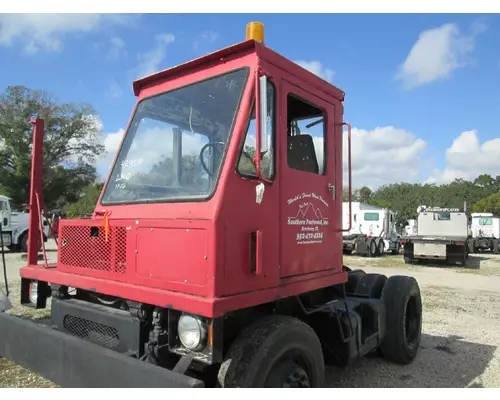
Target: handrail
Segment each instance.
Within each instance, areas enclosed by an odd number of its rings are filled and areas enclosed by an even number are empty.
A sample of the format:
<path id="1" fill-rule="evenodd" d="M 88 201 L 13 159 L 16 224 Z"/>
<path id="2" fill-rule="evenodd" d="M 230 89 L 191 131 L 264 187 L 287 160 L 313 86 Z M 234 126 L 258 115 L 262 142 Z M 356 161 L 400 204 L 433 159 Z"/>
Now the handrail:
<path id="1" fill-rule="evenodd" d="M 351 124 L 348 122 L 343 122 L 342 125 L 346 125 L 348 128 L 348 190 L 349 212 L 349 228 L 347 229 L 342 229 L 342 232 L 347 232 L 351 230 L 352 228 L 352 182 L 351 159 Z"/>

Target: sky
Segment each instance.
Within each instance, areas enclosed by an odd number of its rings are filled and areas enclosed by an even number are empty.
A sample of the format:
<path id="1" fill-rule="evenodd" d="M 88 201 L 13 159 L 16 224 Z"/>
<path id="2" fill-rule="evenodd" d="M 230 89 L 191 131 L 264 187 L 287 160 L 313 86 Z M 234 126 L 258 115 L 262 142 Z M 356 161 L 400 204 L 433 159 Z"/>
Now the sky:
<path id="1" fill-rule="evenodd" d="M 500 16 L 476 14 L 292 14 L 288 15 L 272 14 L 174 14 L 113 15 L 109 14 L 0 14 L 0 90 L 10 85 L 23 85 L 30 88 L 47 90 L 61 102 L 88 102 L 97 110 L 103 131 L 101 140 L 108 152 L 98 160 L 98 171 L 105 175 L 116 151 L 136 100 L 131 87 L 134 79 L 173 66 L 244 40 L 247 21 L 264 22 L 266 45 L 346 91 L 345 120 L 352 124 L 353 187 L 370 186 L 373 190 L 384 184 L 403 181 L 413 182 L 446 183 L 456 178 L 473 179 L 481 173 L 500 175 L 500 51 L 497 39 L 500 35 Z"/>

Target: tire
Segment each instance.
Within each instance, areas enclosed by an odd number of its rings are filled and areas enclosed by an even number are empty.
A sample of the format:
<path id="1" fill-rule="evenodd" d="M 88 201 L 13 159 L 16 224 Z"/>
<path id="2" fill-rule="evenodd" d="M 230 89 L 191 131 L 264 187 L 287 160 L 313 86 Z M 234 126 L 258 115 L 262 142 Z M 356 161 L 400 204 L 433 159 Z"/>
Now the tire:
<path id="1" fill-rule="evenodd" d="M 356 286 L 354 293 L 355 295 L 366 296 L 370 298 L 375 298 L 380 299 L 384 286 L 388 279 L 385 275 L 379 274 L 372 273 L 368 274 L 365 274 L 359 281 Z"/>
<path id="2" fill-rule="evenodd" d="M 366 272 L 362 270 L 353 270 L 348 273 L 348 280 L 345 284 L 345 289 L 346 293 L 353 293 L 355 290 L 357 286 L 359 281 L 366 275 Z"/>
<path id="3" fill-rule="evenodd" d="M 368 240 L 368 257 L 373 258 L 371 257 L 376 257 L 377 253 L 377 244 L 375 240 L 371 238 L 369 239 Z"/>
<path id="4" fill-rule="evenodd" d="M 378 245 L 377 252 L 379 257 L 383 256 L 385 247 L 385 244 L 383 240 L 381 238 L 378 243 Z"/>
<path id="5" fill-rule="evenodd" d="M 313 329 L 308 325 L 295 318 L 277 315 L 266 317 L 244 329 L 232 343 L 218 373 L 217 386 L 228 388 L 303 387 L 311 387 L 315 388 L 324 387 L 325 373 L 323 354 L 321 344 Z M 290 355 L 294 356 L 293 361 Z"/>
<path id="6" fill-rule="evenodd" d="M 460 267 L 461 266 L 465 266 L 467 261 L 468 255 L 468 247 L 466 246 L 465 245 L 463 254 L 459 262 Z"/>
<path id="7" fill-rule="evenodd" d="M 493 243 L 493 252 L 494 254 L 498 254 L 500 253 L 499 242 L 498 240 L 494 240 Z"/>
<path id="8" fill-rule="evenodd" d="M 418 352 L 420 346 L 422 325 L 422 304 L 420 290 L 417 282 L 413 277 L 405 276 L 391 276 L 387 281 L 383 289 L 381 298 L 384 302 L 386 309 L 386 333 L 380 347 L 381 353 L 386 360 L 403 365 L 410 364 L 415 358 Z"/>

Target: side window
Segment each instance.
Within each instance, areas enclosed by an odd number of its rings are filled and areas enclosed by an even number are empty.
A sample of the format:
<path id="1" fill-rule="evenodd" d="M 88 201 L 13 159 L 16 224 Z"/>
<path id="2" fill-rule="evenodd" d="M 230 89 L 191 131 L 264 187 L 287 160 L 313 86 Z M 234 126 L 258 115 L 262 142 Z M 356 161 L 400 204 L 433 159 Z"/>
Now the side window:
<path id="1" fill-rule="evenodd" d="M 267 100 L 267 128 L 269 145 L 269 149 L 263 156 L 260 163 L 261 167 L 261 173 L 264 178 L 271 179 L 274 177 L 275 161 L 275 88 L 272 82 L 268 79 Z M 257 178 L 256 168 L 253 160 L 256 154 L 256 127 L 255 102 L 253 105 L 245 140 L 238 164 L 237 170 L 240 175 Z"/>
<path id="2" fill-rule="evenodd" d="M 326 116 L 324 111 L 313 105 L 300 99 L 293 95 L 289 94 L 287 100 L 287 163 L 290 168 L 307 172 L 323 175 L 325 170 L 326 162 L 325 152 L 326 144 L 325 126 Z"/>
<path id="3" fill-rule="evenodd" d="M 367 212 L 366 214 L 365 212 L 364 219 L 366 221 L 379 221 L 379 213 L 371 212 Z"/>

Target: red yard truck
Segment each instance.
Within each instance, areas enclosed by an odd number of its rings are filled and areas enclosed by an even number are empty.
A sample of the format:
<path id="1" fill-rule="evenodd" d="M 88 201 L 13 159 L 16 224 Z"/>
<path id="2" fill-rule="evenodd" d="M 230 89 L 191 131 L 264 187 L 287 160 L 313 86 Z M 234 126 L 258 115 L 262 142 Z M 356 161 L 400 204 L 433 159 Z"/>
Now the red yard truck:
<path id="1" fill-rule="evenodd" d="M 421 337 L 422 305 L 418 283 L 413 277 L 370 274 L 344 267 L 342 250 L 343 126 L 348 126 L 349 190 L 351 194 L 350 127 L 343 119 L 344 92 L 264 45 L 262 24 L 249 23 L 246 41 L 133 82 L 137 103 L 91 219 L 59 220 L 57 264 L 37 263 L 36 237 L 40 214 L 43 120 L 34 121 L 33 163 L 31 193 L 31 239 L 27 265 L 21 269 L 21 304 L 43 309 L 51 298 L 51 326 L 44 326 L 0 312 L 0 355 L 36 372 L 64 387 L 323 387 L 325 364 L 347 365 L 377 349 L 386 360 L 407 365 L 417 356 Z M 323 140 L 313 139 L 313 128 Z"/>

